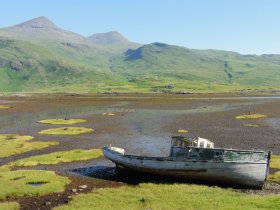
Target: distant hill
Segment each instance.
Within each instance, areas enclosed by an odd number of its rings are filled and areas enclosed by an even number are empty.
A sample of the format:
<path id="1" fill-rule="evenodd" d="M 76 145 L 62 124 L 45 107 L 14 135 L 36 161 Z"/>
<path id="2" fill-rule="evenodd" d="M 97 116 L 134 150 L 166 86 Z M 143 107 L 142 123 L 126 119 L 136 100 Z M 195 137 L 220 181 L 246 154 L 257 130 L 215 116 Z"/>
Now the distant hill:
<path id="1" fill-rule="evenodd" d="M 110 31 L 112 32 L 102 33 L 94 34 L 86 38 L 96 44 L 105 45 L 125 44 L 127 44 L 130 42 L 127 39 L 118 32 L 116 31 Z"/>
<path id="2" fill-rule="evenodd" d="M 280 55 L 243 55 L 233 52 L 218 50 L 198 50 L 161 43 L 155 43 L 144 45 L 132 42 L 116 31 L 96 34 L 86 37 L 63 29 L 57 26 L 45 17 L 39 17 L 17 25 L 0 29 L 0 92 L 93 92 L 116 91 L 131 92 L 129 91 L 158 92 L 178 92 L 182 91 L 195 92 L 224 92 L 246 90 L 280 89 Z"/>

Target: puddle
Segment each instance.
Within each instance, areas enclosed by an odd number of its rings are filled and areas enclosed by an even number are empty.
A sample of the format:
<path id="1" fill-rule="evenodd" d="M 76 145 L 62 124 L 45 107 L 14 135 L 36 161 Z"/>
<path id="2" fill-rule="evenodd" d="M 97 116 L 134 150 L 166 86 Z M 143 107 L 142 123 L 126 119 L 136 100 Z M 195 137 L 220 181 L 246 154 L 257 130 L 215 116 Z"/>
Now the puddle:
<path id="1" fill-rule="evenodd" d="M 280 129 L 280 118 L 269 118 L 264 120 L 265 124 L 266 124 L 274 129 Z"/>
<path id="2" fill-rule="evenodd" d="M 18 180 L 25 178 L 25 176 L 20 176 L 22 177 L 16 177 L 12 179 L 9 180 L 15 180 L 13 181 Z"/>
<path id="3" fill-rule="evenodd" d="M 27 185 L 28 185 L 36 187 L 41 186 L 48 183 L 49 182 L 28 182 Z"/>
<path id="4" fill-rule="evenodd" d="M 135 185 L 145 182 L 158 182 L 156 183 L 165 182 L 176 182 L 176 183 L 180 182 L 180 179 L 176 179 L 176 180 L 172 178 L 162 177 L 132 171 L 121 168 L 111 167 L 99 165 L 100 166 L 94 166 L 86 168 L 78 168 L 71 171 L 80 175 L 95 178 L 105 180 L 120 182 Z"/>
<path id="5" fill-rule="evenodd" d="M 80 168 L 72 170 L 72 172 L 77 173 L 81 175 L 93 177 L 97 178 L 112 177 L 116 175 L 116 169 L 115 167 L 101 166 L 91 166 L 93 167 L 81 168 Z"/>

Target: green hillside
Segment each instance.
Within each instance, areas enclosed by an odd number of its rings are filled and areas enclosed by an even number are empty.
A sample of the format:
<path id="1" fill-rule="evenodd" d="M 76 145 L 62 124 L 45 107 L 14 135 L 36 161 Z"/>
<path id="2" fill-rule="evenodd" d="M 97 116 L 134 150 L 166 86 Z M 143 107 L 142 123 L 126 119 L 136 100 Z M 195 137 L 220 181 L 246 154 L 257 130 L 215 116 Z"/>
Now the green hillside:
<path id="1" fill-rule="evenodd" d="M 149 92 L 154 91 L 171 91 L 176 92 L 180 91 L 203 92 L 223 92 L 253 89 L 280 89 L 280 55 L 264 55 L 260 56 L 250 55 L 241 55 L 237 53 L 217 50 L 197 50 L 160 43 L 154 43 L 146 45 L 141 45 L 129 41 L 116 31 L 84 37 L 60 28 L 44 17 L 40 17 L 8 28 L 0 29 L 0 92 L 91 92 L 120 91 L 124 92 L 137 91 Z"/>

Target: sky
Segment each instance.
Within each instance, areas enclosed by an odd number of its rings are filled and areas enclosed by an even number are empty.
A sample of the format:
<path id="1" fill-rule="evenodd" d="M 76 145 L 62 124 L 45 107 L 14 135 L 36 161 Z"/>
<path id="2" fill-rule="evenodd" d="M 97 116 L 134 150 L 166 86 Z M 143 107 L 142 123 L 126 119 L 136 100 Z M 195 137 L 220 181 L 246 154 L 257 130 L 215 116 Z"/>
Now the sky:
<path id="1" fill-rule="evenodd" d="M 218 49 L 238 52 L 242 54 L 280 54 L 280 0 L 8 0 L 0 0 L 1 13 L 0 14 L 0 28 L 11 26 L 39 16 L 46 16 L 57 25 L 63 28 L 77 33 L 86 36 L 96 33 L 101 33 L 114 30 L 118 31 L 131 41 L 146 44 L 154 42 L 161 42 L 198 49 Z"/>

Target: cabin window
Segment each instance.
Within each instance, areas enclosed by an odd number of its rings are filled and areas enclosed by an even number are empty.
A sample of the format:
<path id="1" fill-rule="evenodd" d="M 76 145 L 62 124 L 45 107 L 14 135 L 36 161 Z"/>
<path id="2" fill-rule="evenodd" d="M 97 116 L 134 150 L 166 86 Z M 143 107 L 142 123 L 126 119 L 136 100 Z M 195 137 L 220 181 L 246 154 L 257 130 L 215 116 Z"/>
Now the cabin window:
<path id="1" fill-rule="evenodd" d="M 204 142 L 202 140 L 199 145 L 199 147 L 204 147 Z"/>
<path id="2" fill-rule="evenodd" d="M 211 145 L 207 143 L 207 148 L 210 148 L 211 146 Z"/>

